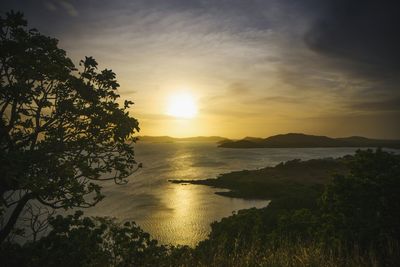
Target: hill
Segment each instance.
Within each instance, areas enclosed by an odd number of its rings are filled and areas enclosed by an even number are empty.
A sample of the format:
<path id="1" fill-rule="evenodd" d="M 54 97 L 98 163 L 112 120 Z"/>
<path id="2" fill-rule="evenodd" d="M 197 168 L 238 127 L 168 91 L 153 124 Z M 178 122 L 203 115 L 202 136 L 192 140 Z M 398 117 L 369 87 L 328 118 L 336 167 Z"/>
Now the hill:
<path id="1" fill-rule="evenodd" d="M 334 138 L 323 136 L 308 135 L 300 133 L 289 133 L 287 134 L 282 134 L 269 137 L 264 139 L 260 138 L 246 138 L 235 141 L 228 140 L 220 143 L 219 147 L 230 148 L 303 148 L 326 147 L 377 147 L 396 148 L 400 148 L 400 140 L 389 140 L 371 139 L 357 136 L 341 138 Z"/>

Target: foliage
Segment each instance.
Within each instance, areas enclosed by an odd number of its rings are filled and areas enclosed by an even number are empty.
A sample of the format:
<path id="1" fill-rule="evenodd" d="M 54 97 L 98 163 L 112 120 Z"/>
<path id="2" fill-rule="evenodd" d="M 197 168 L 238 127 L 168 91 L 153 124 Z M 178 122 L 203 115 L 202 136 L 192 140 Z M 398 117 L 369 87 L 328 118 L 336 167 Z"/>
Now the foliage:
<path id="1" fill-rule="evenodd" d="M 8 236 L 28 201 L 34 200 L 52 208 L 91 207 L 102 199 L 101 188 L 95 181 L 104 180 L 113 180 L 118 183 L 127 182 L 123 179 L 130 175 L 138 166 L 135 161 L 133 148 L 131 144 L 135 139 L 131 136 L 139 129 L 137 120 L 131 117 L 128 110 L 132 102 L 126 101 L 120 107 L 115 73 L 107 69 L 99 71 L 97 62 L 90 56 L 80 62 L 80 71 L 77 70 L 72 62 L 66 55 L 65 51 L 57 47 L 58 40 L 42 35 L 36 29 L 27 29 L 27 24 L 21 13 L 9 12 L 5 18 L 0 17 L 0 159 L 0 174 L 1 216 L 4 226 L 0 232 L 0 243 Z"/>
<path id="2" fill-rule="evenodd" d="M 355 157 L 350 162 L 350 174 L 345 176 L 341 175 L 335 176 L 331 184 L 328 185 L 321 199 L 322 223 L 323 223 L 322 230 L 326 238 L 332 241 L 339 240 L 344 240 L 352 244 L 356 243 L 360 246 L 367 247 L 373 245 L 378 247 L 390 240 L 400 241 L 400 156 L 391 154 L 380 150 L 375 151 L 369 150 L 358 151 Z"/>
<path id="3" fill-rule="evenodd" d="M 76 212 L 75 214 L 64 217 L 59 215 L 50 219 L 50 225 L 52 229 L 48 235 L 35 242 L 28 242 L 22 246 L 7 244 L 3 245 L 2 252 L 3 263 L 7 266 L 156 266 L 162 257 L 166 256 L 167 248 L 163 246 L 159 246 L 156 240 L 151 239 L 149 235 L 141 230 L 134 222 L 127 222 L 122 225 L 109 218 L 96 218 L 82 217 L 83 212 Z"/>

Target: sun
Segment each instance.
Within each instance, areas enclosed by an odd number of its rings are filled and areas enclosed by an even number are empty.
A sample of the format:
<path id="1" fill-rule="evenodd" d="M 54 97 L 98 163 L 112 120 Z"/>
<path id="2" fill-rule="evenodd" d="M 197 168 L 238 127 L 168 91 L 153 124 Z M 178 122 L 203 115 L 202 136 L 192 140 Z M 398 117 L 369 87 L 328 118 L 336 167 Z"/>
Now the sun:
<path id="1" fill-rule="evenodd" d="M 182 92 L 180 93 L 176 93 L 169 96 L 167 104 L 167 112 L 166 110 L 167 115 L 172 116 L 178 118 L 192 118 L 196 116 L 197 114 L 197 107 L 196 102 L 192 94 L 191 94 L 187 92 Z"/>

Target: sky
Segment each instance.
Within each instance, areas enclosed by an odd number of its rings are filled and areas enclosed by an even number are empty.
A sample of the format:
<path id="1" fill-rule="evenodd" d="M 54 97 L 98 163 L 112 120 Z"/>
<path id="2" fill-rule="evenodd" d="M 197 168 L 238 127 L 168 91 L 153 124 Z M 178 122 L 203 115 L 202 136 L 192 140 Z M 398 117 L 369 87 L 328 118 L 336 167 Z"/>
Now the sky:
<path id="1" fill-rule="evenodd" d="M 7 11 L 12 9 L 24 12 L 30 27 L 36 28 L 43 34 L 57 38 L 60 46 L 75 63 L 86 56 L 93 56 L 99 63 L 100 68 L 112 69 L 118 76 L 120 98 L 132 100 L 135 104 L 130 113 L 139 120 L 142 135 L 168 135 L 177 137 L 207 135 L 216 135 L 234 138 L 249 136 L 265 137 L 276 134 L 292 132 L 339 137 L 359 135 L 368 137 L 394 139 L 400 137 L 400 7 L 398 1 L 346 0 L 132 0 L 13 0 L 0 3 L 1 17 Z M 190 116 L 179 117 L 168 111 L 182 104 L 171 99 L 191 99 Z"/>

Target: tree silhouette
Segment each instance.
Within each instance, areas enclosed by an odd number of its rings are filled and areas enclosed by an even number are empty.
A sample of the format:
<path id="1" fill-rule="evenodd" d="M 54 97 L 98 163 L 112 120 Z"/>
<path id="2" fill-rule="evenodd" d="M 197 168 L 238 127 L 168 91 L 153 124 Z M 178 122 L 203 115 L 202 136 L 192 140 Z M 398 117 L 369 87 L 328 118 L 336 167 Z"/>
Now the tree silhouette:
<path id="1" fill-rule="evenodd" d="M 347 175 L 336 175 L 332 181 L 327 187 L 321 198 L 321 210 L 323 215 L 322 226 L 322 232 L 329 241 L 341 240 L 345 240 L 349 243 L 370 248 L 373 244 L 383 250 L 385 242 L 392 241 L 399 242 L 400 238 L 400 156 L 380 149 L 374 151 L 369 149 L 357 151 L 355 155 L 349 163 L 351 172 Z"/>
<path id="2" fill-rule="evenodd" d="M 113 180 L 117 183 L 125 183 L 127 177 L 139 167 L 134 158 L 134 152 L 132 144 L 135 140 L 133 134 L 139 130 L 138 121 L 129 115 L 128 109 L 133 103 L 127 100 L 120 107 L 115 73 L 107 69 L 99 71 L 95 59 L 88 57 L 81 61 L 79 71 L 67 56 L 65 51 L 57 47 L 58 40 L 43 35 L 34 29 L 28 29 L 22 13 L 10 11 L 4 18 L 0 17 L 0 116 L 0 188 L 1 202 L 0 211 L 2 226 L 0 233 L 0 242 L 4 241 L 13 229 L 19 216 L 28 202 L 33 201 L 55 209 L 92 206 L 102 199 L 101 188 L 97 181 Z"/>

